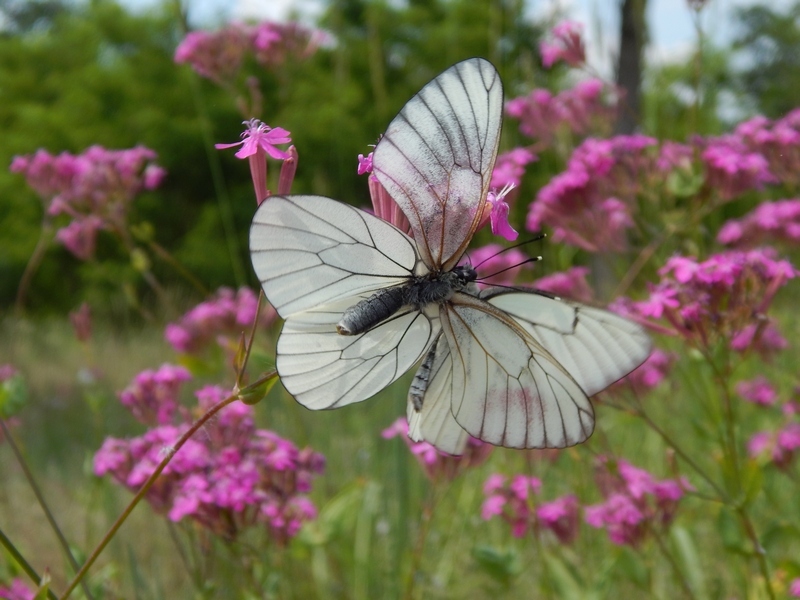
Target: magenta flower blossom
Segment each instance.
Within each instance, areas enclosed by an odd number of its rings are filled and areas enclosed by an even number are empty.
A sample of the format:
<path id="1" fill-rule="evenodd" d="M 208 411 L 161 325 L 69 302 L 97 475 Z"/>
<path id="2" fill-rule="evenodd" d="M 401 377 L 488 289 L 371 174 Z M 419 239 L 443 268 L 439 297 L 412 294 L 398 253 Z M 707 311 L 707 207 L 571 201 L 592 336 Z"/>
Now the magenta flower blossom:
<path id="1" fill-rule="evenodd" d="M 387 439 L 401 437 L 422 468 L 429 479 L 433 481 L 438 481 L 442 479 L 449 480 L 453 479 L 468 469 L 479 465 L 486 461 L 494 446 L 470 437 L 462 456 L 453 456 L 440 451 L 428 442 L 415 442 L 408 437 L 408 423 L 405 417 L 400 417 L 391 425 L 382 431 L 382 438 Z"/>
<path id="2" fill-rule="evenodd" d="M 677 256 L 670 259 L 659 272 L 663 279 L 656 285 L 650 287 L 650 299 L 635 304 L 635 308 L 641 316 L 666 319 L 675 333 L 701 346 L 707 346 L 722 338 L 728 339 L 734 349 L 743 351 L 755 346 L 767 322 L 765 314 L 776 292 L 798 273 L 788 261 L 776 259 L 773 250 L 761 249 L 746 252 L 730 251 L 715 255 L 702 262 L 690 257 Z M 744 345 L 747 337 L 751 345 Z M 751 326 L 757 327 L 749 333 Z"/>
<path id="3" fill-rule="evenodd" d="M 735 134 L 749 149 L 763 157 L 767 161 L 769 171 L 778 181 L 791 188 L 796 188 L 800 183 L 800 111 L 795 109 L 779 120 L 772 121 L 762 116 L 758 116 L 737 126 Z"/>
<path id="4" fill-rule="evenodd" d="M 751 248 L 778 241 L 783 241 L 792 245 L 800 243 L 800 199 L 790 199 L 771 202 L 764 202 L 758 205 L 753 211 L 742 218 L 727 221 L 718 233 L 717 242 L 738 248 Z"/>
<path id="5" fill-rule="evenodd" d="M 505 107 L 507 116 L 520 121 L 519 129 L 525 135 L 550 144 L 561 129 L 579 135 L 609 133 L 609 123 L 613 122 L 617 109 L 617 92 L 612 88 L 607 88 L 601 80 L 589 79 L 580 82 L 573 88 L 554 95 L 550 91 L 543 89 L 535 89 L 526 96 L 515 98 L 507 102 Z"/>
<path id="6" fill-rule="evenodd" d="M 92 146 L 79 155 L 62 153 L 56 157 L 41 149 L 32 155 L 15 157 L 11 165 L 11 171 L 24 174 L 27 182 L 41 197 L 48 217 L 65 216 L 71 221 L 56 232 L 56 239 L 79 259 L 85 260 L 93 256 L 98 230 L 105 230 L 120 234 L 127 229 L 127 220 L 132 202 L 142 191 L 155 189 L 163 179 L 165 171 L 154 163 L 156 152 L 141 146 L 125 150 L 108 150 L 100 146 Z"/>
<path id="7" fill-rule="evenodd" d="M 263 22 L 255 25 L 247 25 L 240 23 L 233 23 L 215 32 L 197 31 L 188 33 L 176 49 L 174 59 L 177 64 L 188 63 L 199 74 L 219 84 L 230 84 L 237 76 L 245 58 L 252 55 L 261 67 L 271 68 L 283 64 L 289 59 L 304 60 L 315 52 L 323 38 L 321 33 L 309 30 L 296 23 L 287 23 Z"/>
<path id="8" fill-rule="evenodd" d="M 557 296 L 566 298 L 586 303 L 592 302 L 594 297 L 594 293 L 586 279 L 590 269 L 584 267 L 571 267 L 566 271 L 552 274 L 541 278 L 534 281 L 533 286 L 538 289 L 551 293 Z"/>
<path id="9" fill-rule="evenodd" d="M 692 486 L 683 477 L 680 481 L 670 480 L 657 481 L 650 473 L 621 460 L 614 463 L 601 457 L 598 463 L 596 475 L 598 486 L 605 499 L 603 503 L 585 507 L 585 522 L 596 528 L 605 528 L 611 541 L 615 544 L 637 546 L 643 542 L 652 527 L 664 528 L 668 527 L 674 519 L 678 503 L 686 491 L 693 490 Z"/>
<path id="10" fill-rule="evenodd" d="M 36 591 L 32 589 L 22 578 L 14 578 L 8 587 L 0 585 L 0 598 L 7 600 L 33 600 L 36 596 Z"/>
<path id="11" fill-rule="evenodd" d="M 311 490 L 312 479 L 324 470 L 324 457 L 308 448 L 300 450 L 291 442 L 270 431 L 255 429 L 252 407 L 236 402 L 225 408 L 204 427 L 203 433 L 190 440 L 177 452 L 146 496 L 154 509 L 174 521 L 189 518 L 225 539 L 232 540 L 248 527 L 266 525 L 279 545 L 283 545 L 296 535 L 302 523 L 316 517 L 316 508 L 305 495 Z M 114 481 L 136 492 L 164 457 L 164 453 L 189 427 L 189 415 L 185 414 L 185 421 L 178 425 L 161 425 L 150 430 L 140 437 L 129 440 L 107 438 L 94 458 L 94 471 L 97 476 L 110 475 Z M 224 399 L 229 393 L 219 387 L 209 386 L 196 392 L 200 409 L 204 410 Z"/>
<path id="12" fill-rule="evenodd" d="M 528 211 L 527 230 L 538 231 L 545 223 L 554 229 L 553 239 L 593 252 L 623 250 L 626 246 L 626 230 L 633 226 L 631 211 L 641 184 L 637 175 L 650 167 L 654 160 L 646 150 L 657 142 L 653 138 L 642 136 L 619 136 L 608 140 L 588 139 L 575 149 L 567 165 L 567 170 L 556 176 L 542 189 Z"/>
<path id="13" fill-rule="evenodd" d="M 790 422 L 776 431 L 764 431 L 754 434 L 750 439 L 747 445 L 748 453 L 751 458 L 763 457 L 770 461 L 779 469 L 786 470 L 790 468 L 800 448 L 800 423 Z"/>
<path id="14" fill-rule="evenodd" d="M 752 380 L 739 382 L 736 387 L 736 392 L 747 401 L 763 406 L 771 406 L 776 402 L 777 394 L 775 390 L 769 382 L 763 376 L 759 376 Z"/>
<path id="15" fill-rule="evenodd" d="M 769 163 L 761 154 L 751 151 L 741 140 L 734 136 L 725 136 L 718 138 L 707 138 L 704 142 L 705 148 L 701 153 L 701 158 L 706 168 L 706 182 L 709 187 L 717 191 L 723 200 L 730 200 L 748 191 L 760 189 L 767 183 L 773 183 L 778 180 L 769 172 Z"/>
<path id="16" fill-rule="evenodd" d="M 789 594 L 793 597 L 800 598 L 800 578 L 795 578 L 790 582 L 789 587 Z"/>
<path id="17" fill-rule="evenodd" d="M 236 157 L 242 159 L 255 155 L 262 151 L 274 159 L 285 159 L 289 157 L 288 153 L 275 147 L 275 145 L 291 143 L 290 132 L 280 127 L 272 128 L 257 119 L 242 122 L 248 127 L 241 135 L 243 141 L 227 144 L 215 144 L 216 149 L 225 149 L 241 145 L 241 149 L 235 153 Z"/>
<path id="18" fill-rule="evenodd" d="M 372 173 L 373 167 L 372 163 L 373 157 L 373 153 L 371 152 L 365 157 L 362 153 L 357 156 L 358 162 L 357 174 L 362 175 L 366 173 Z"/>
<path id="19" fill-rule="evenodd" d="M 227 288 L 220 288 L 211 298 L 199 304 L 186 313 L 178 322 L 168 324 L 165 330 L 165 338 L 176 351 L 189 354 L 197 354 L 202 352 L 214 341 L 223 348 L 235 349 L 240 335 L 252 328 L 258 304 L 258 296 L 248 288 L 241 288 L 237 291 Z M 259 326 L 265 328 L 271 325 L 277 317 L 275 310 L 268 304 L 264 303 L 259 319 Z"/>
<path id="20" fill-rule="evenodd" d="M 616 383 L 614 389 L 625 387 L 633 389 L 635 393 L 641 395 L 657 387 L 667 376 L 677 356 L 672 353 L 668 353 L 656 348 L 650 355 L 646 361 L 623 379 Z"/>
<path id="21" fill-rule="evenodd" d="M 535 515 L 532 508 L 532 495 L 538 495 L 541 488 L 541 482 L 538 478 L 521 475 L 513 476 L 507 485 L 505 476 L 495 474 L 489 477 L 484 485 L 484 493 L 487 497 L 483 503 L 481 512 L 483 520 L 488 520 L 495 516 L 499 516 L 511 525 L 512 533 L 515 537 L 522 537 L 535 525 Z"/>
<path id="22" fill-rule="evenodd" d="M 129 409 L 137 420 L 146 425 L 165 425 L 171 422 L 179 406 L 179 394 L 182 383 L 191 380 L 191 374 L 185 368 L 164 363 L 157 371 L 146 370 L 138 374 L 127 388 L 118 394 L 121 403 Z"/>
<path id="23" fill-rule="evenodd" d="M 530 163 L 539 159 L 533 152 L 525 148 L 519 147 L 498 155 L 492 174 L 490 188 L 495 189 L 501 189 L 509 187 L 509 191 L 521 185 L 521 180 L 525 173 L 525 166 Z"/>
<path id="24" fill-rule="evenodd" d="M 492 234 L 499 235 L 509 241 L 514 241 L 518 236 L 518 232 L 513 229 L 508 222 L 509 207 L 503 198 L 513 189 L 513 185 L 509 184 L 498 192 L 490 191 L 487 196 L 487 202 L 491 207 L 490 218 Z"/>
<path id="25" fill-rule="evenodd" d="M 551 32 L 552 42 L 544 41 L 540 43 L 543 67 L 548 68 L 562 60 L 570 66 L 575 67 L 582 65 L 585 61 L 585 49 L 582 37 L 583 24 L 577 22 L 569 21 L 564 21 L 553 28 Z"/>
<path id="26" fill-rule="evenodd" d="M 553 532 L 561 544 L 570 544 L 576 539 L 579 529 L 579 523 L 580 509 L 577 498 L 573 495 L 567 495 L 550 502 L 540 504 L 535 511 L 536 518 L 540 526 Z"/>

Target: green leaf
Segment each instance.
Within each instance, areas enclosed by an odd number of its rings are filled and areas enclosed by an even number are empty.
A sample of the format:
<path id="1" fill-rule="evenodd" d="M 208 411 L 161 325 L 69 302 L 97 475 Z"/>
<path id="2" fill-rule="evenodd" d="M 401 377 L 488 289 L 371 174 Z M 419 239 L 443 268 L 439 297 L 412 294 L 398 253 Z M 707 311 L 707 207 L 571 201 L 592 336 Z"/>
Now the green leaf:
<path id="1" fill-rule="evenodd" d="M 21 374 L 16 374 L 0 383 L 0 418 L 7 419 L 21 411 L 28 401 L 28 392 L 26 382 Z"/>
<path id="2" fill-rule="evenodd" d="M 480 545 L 473 547 L 471 554 L 480 567 L 494 579 L 507 587 L 511 584 L 512 580 L 522 571 L 522 566 L 518 554 L 512 549 L 502 550 L 486 545 Z"/>
<path id="3" fill-rule="evenodd" d="M 695 544 L 690 534 L 685 528 L 678 526 L 673 526 L 670 532 L 670 536 L 677 553 L 680 560 L 682 572 L 686 578 L 693 592 L 694 596 L 697 600 L 703 600 L 709 597 L 707 591 L 704 568 L 702 567 L 700 557 Z"/>

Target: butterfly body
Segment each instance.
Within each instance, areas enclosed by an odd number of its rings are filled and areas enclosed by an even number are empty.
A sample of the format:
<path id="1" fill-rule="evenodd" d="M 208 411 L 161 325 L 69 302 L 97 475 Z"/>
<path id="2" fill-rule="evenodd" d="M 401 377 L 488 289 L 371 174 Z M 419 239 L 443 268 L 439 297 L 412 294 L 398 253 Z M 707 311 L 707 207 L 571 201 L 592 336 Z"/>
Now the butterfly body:
<path id="1" fill-rule="evenodd" d="M 331 199 L 318 196 L 273 196 L 261 204 L 254 218 L 250 236 L 251 259 L 268 299 L 286 321 L 278 341 L 276 364 L 283 385 L 301 404 L 313 410 L 335 408 L 370 398 L 419 363 L 408 397 L 409 435 L 455 455 L 462 452 L 469 435 L 497 445 L 518 448 L 566 447 L 586 440 L 594 429 L 594 412 L 589 398 L 641 364 L 650 353 L 650 340 L 640 326 L 610 312 L 560 300 L 531 289 L 477 288 L 475 269 L 458 265 L 476 229 L 485 221 L 487 195 L 498 148 L 503 107 L 502 88 L 497 70 L 484 59 L 470 59 L 445 70 L 411 99 L 392 122 L 373 153 L 374 175 L 407 217 L 413 237 L 377 217 Z"/>

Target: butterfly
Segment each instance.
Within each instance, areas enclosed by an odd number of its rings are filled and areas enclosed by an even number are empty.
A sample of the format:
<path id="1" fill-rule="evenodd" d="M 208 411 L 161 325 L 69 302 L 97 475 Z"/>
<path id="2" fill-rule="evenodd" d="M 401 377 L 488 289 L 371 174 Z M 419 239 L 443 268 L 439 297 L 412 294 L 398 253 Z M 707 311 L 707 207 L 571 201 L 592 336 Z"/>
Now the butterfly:
<path id="1" fill-rule="evenodd" d="M 632 371 L 648 357 L 652 345 L 642 327 L 610 312 L 560 299 L 532 289 L 497 287 L 478 289 L 476 269 L 459 264 L 474 234 L 492 209 L 486 201 L 499 144 L 504 96 L 499 74 L 490 62 L 476 57 L 450 67 L 422 88 L 395 117 L 374 150 L 373 173 L 406 215 L 412 236 L 376 216 L 331 199 L 312 195 L 273 196 L 260 204 L 250 230 L 251 262 L 269 301 L 285 321 L 277 345 L 276 367 L 285 389 L 309 409 L 331 409 L 362 401 L 376 394 L 419 363 L 408 396 L 409 437 L 425 441 L 450 454 L 461 454 L 470 435 L 491 444 L 515 448 L 560 448 L 584 442 L 594 430 L 595 414 L 588 398 Z"/>

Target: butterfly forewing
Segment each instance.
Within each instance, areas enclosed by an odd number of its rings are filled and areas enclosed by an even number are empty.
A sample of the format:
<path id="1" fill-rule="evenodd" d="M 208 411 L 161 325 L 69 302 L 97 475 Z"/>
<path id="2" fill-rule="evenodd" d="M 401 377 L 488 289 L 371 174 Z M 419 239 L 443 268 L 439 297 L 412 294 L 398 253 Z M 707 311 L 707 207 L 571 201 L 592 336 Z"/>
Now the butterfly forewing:
<path id="1" fill-rule="evenodd" d="M 345 310 L 380 289 L 406 283 L 419 260 L 413 240 L 388 223 L 347 205 L 319 196 L 275 196 L 265 201 L 257 211 L 250 233 L 250 243 L 253 265 L 268 298 L 285 321 L 278 343 L 276 365 L 284 386 L 302 404 L 312 409 L 332 408 L 366 399 L 396 380 L 422 357 L 439 331 L 439 324 L 419 311 L 404 311 L 362 334 L 355 336 L 342 336 L 335 330 Z"/>
<path id="2" fill-rule="evenodd" d="M 254 217 L 250 233 L 250 251 L 254 269 L 270 302 L 284 319 L 296 313 L 341 299 L 351 298 L 357 294 L 404 283 L 413 272 L 419 258 L 413 240 L 388 223 L 345 204 L 319 196 L 275 196 L 262 203 Z"/>
<path id="3" fill-rule="evenodd" d="M 390 125 L 375 150 L 373 161 L 374 173 L 408 218 L 422 258 L 431 270 L 450 270 L 457 264 L 481 220 L 499 142 L 502 117 L 503 92 L 499 74 L 489 62 L 477 58 L 458 63 L 438 76 L 409 101 Z"/>

